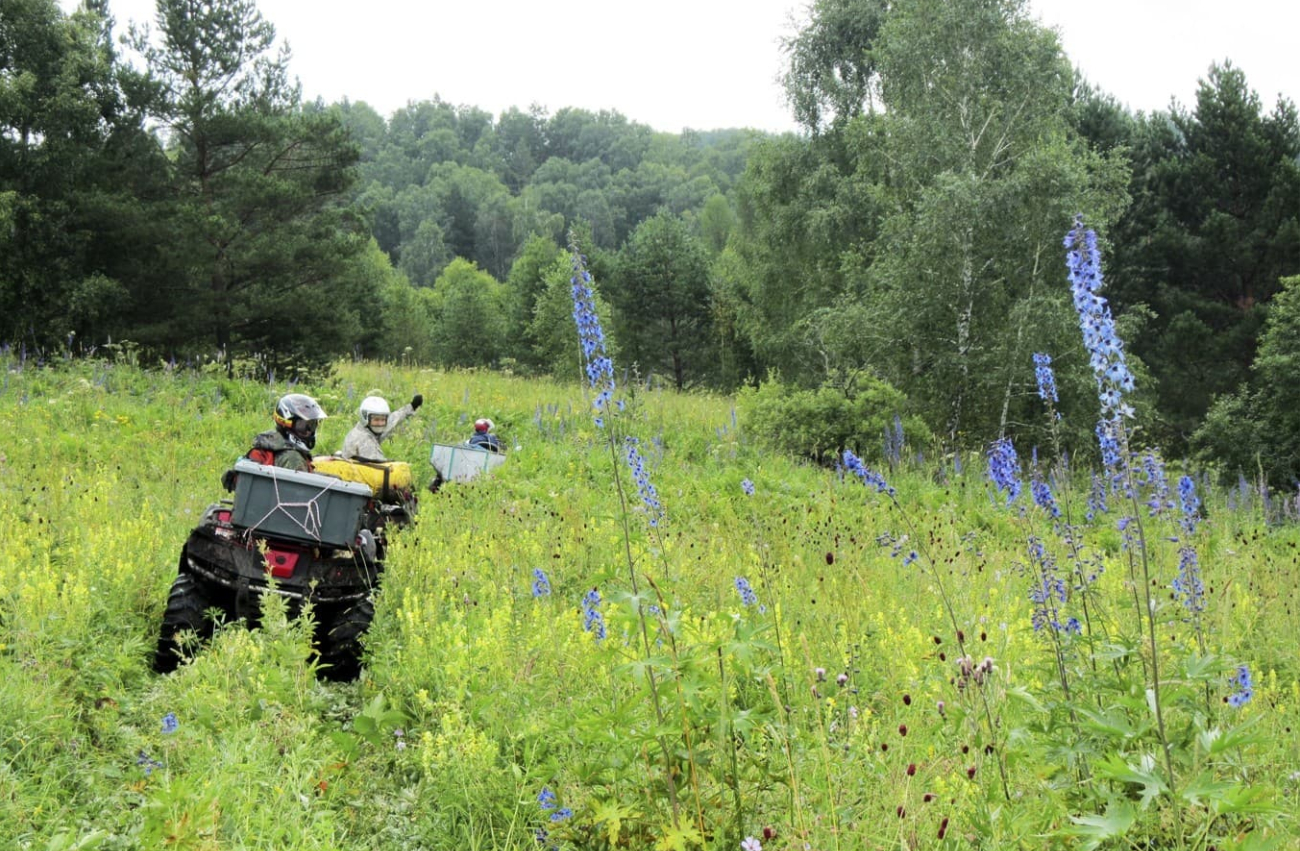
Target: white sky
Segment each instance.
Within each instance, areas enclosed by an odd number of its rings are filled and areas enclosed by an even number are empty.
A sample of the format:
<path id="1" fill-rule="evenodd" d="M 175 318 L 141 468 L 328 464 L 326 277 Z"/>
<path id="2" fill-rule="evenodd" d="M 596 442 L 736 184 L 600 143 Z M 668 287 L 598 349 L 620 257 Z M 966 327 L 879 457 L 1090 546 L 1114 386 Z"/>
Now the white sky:
<path id="1" fill-rule="evenodd" d="M 612 110 L 661 131 L 747 127 L 771 131 L 795 129 L 777 79 L 785 66 L 779 40 L 795 31 L 792 19 L 806 20 L 807 0 L 658 0 L 654 4 L 606 0 L 258 0 L 258 8 L 293 49 L 291 72 L 301 80 L 305 98 L 364 100 L 386 117 L 409 102 L 440 96 L 447 102 L 476 106 L 496 115 L 511 106 L 541 105 L 553 113 L 564 106 Z M 1031 14 L 1058 30 L 1067 55 L 1089 80 L 1135 110 L 1166 109 L 1172 97 L 1189 108 L 1211 63 L 1231 59 L 1270 111 L 1280 93 L 1300 102 L 1300 63 L 1294 59 L 1300 26 L 1300 1 L 1282 0 L 1028 0 Z M 122 33 L 128 20 L 153 23 L 154 0 L 108 0 Z M 78 0 L 59 0 L 67 10 Z"/>
<path id="2" fill-rule="evenodd" d="M 1171 97 L 1188 109 L 1194 107 L 1198 81 L 1206 77 L 1211 64 L 1229 61 L 1244 72 L 1247 85 L 1258 94 L 1266 112 L 1271 111 L 1281 94 L 1300 105 L 1300 3 L 1295 0 L 1029 0 L 1030 11 L 1047 26 L 1056 27 L 1066 54 L 1088 80 L 1135 111 L 1151 111 L 1168 108 Z"/>

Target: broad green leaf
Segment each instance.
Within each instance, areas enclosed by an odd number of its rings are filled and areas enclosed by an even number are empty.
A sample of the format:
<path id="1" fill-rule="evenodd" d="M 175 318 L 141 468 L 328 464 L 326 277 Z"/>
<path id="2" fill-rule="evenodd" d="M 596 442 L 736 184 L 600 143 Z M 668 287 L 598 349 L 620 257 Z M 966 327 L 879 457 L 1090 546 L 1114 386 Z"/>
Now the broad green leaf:
<path id="1" fill-rule="evenodd" d="M 1019 701 L 1027 705 L 1036 712 L 1045 714 L 1048 711 L 1041 701 L 1023 686 L 1015 686 L 1007 689 L 1007 696 L 1012 699 Z"/>
<path id="2" fill-rule="evenodd" d="M 1132 804 L 1125 801 L 1109 803 L 1104 814 L 1070 817 L 1075 827 L 1062 829 L 1062 833 L 1068 836 L 1082 837 L 1086 839 L 1083 848 L 1087 851 L 1098 848 L 1109 841 L 1123 837 L 1136 821 L 1137 814 Z"/>
<path id="3" fill-rule="evenodd" d="M 1281 837 L 1256 830 L 1247 833 L 1243 836 L 1225 841 L 1224 846 L 1225 851 L 1271 851 L 1281 847 Z"/>
<path id="4" fill-rule="evenodd" d="M 614 800 L 597 801 L 593 806 L 592 819 L 595 824 L 604 826 L 604 832 L 609 845 L 613 847 L 619 845 L 620 841 L 622 823 L 628 819 L 635 818 L 640 815 L 639 811 L 632 807 L 625 806 Z"/>
<path id="5" fill-rule="evenodd" d="M 1239 725 L 1225 731 L 1215 728 L 1202 732 L 1198 737 L 1198 742 L 1208 755 L 1215 756 L 1223 754 L 1251 744 L 1257 744 L 1263 740 L 1261 734 L 1254 732 L 1249 728 L 1256 726 L 1261 716 L 1256 716 Z"/>
<path id="6" fill-rule="evenodd" d="M 1209 680 L 1218 676 L 1223 670 L 1222 658 L 1211 653 L 1204 656 L 1196 655 L 1190 655 L 1183 660 L 1183 671 L 1184 677 L 1190 680 L 1199 681 Z"/>
<path id="7" fill-rule="evenodd" d="M 691 847 L 703 847 L 703 838 L 699 831 L 692 825 L 682 825 L 674 828 L 669 828 L 661 838 L 655 844 L 656 851 L 688 851 Z"/>
<path id="8" fill-rule="evenodd" d="M 1250 787 L 1242 784 L 1234 784 L 1218 801 L 1218 812 L 1226 814 L 1247 814 L 1260 815 L 1287 814 L 1289 810 L 1284 810 L 1274 803 L 1273 790 L 1263 786 Z"/>
<path id="9" fill-rule="evenodd" d="M 1137 731 L 1131 724 L 1127 716 L 1118 712 L 1109 712 L 1105 714 L 1083 708 L 1078 711 L 1085 727 L 1096 733 L 1123 740 L 1128 740 L 1133 738 L 1137 735 Z"/>
<path id="10" fill-rule="evenodd" d="M 1136 784 L 1142 787 L 1141 795 L 1143 807 L 1149 805 L 1152 799 L 1169 791 L 1166 782 L 1158 775 L 1155 758 L 1148 754 L 1142 755 L 1138 765 L 1127 763 L 1120 755 L 1116 754 L 1096 764 L 1096 769 L 1098 776 L 1123 782 Z"/>
<path id="11" fill-rule="evenodd" d="M 1207 802 L 1223 798 L 1226 792 L 1232 789 L 1235 784 L 1230 782 L 1216 779 L 1211 773 L 1206 772 L 1197 776 L 1189 783 L 1178 790 L 1178 796 L 1192 805 L 1200 805 Z"/>

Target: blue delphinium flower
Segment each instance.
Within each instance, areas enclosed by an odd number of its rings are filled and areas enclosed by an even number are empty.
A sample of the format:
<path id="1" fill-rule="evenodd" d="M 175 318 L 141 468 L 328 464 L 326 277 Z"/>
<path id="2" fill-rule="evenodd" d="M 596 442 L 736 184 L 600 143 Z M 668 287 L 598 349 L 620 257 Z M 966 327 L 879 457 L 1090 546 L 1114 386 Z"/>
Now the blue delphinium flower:
<path id="1" fill-rule="evenodd" d="M 606 636 L 606 629 L 603 615 L 598 607 L 601 602 L 601 597 L 597 589 L 593 588 L 583 597 L 584 631 L 592 632 L 597 640 L 603 640 Z"/>
<path id="2" fill-rule="evenodd" d="M 1007 492 L 1006 502 L 1008 505 L 1015 501 L 1023 489 L 1020 477 L 1021 467 L 1011 439 L 1001 437 L 991 445 L 987 453 L 989 478 L 999 492 Z"/>
<path id="3" fill-rule="evenodd" d="M 176 732 L 179 726 L 176 714 L 169 712 L 163 716 L 161 726 L 163 734 L 168 735 Z"/>
<path id="4" fill-rule="evenodd" d="M 1195 614 L 1205 611 L 1204 586 L 1200 575 L 1198 558 L 1195 549 L 1190 546 L 1184 546 L 1180 548 L 1180 559 L 1178 573 L 1172 583 L 1174 593 L 1188 611 Z"/>
<path id="5" fill-rule="evenodd" d="M 1121 425 L 1119 418 L 1114 417 L 1100 419 L 1095 430 L 1099 444 L 1103 466 L 1109 471 L 1118 471 L 1122 458 L 1122 453 L 1120 441 Z"/>
<path id="6" fill-rule="evenodd" d="M 1204 586 L 1199 570 L 1198 556 L 1190 540 L 1196 529 L 1200 502 L 1195 490 L 1195 482 L 1188 476 L 1182 476 L 1178 486 L 1178 500 L 1180 511 L 1179 523 L 1184 533 L 1179 551 L 1180 557 L 1178 573 L 1172 584 L 1174 595 L 1193 616 L 1205 610 Z"/>
<path id="7" fill-rule="evenodd" d="M 601 413 L 607 410 L 612 401 L 615 387 L 613 364 L 605 346 L 605 337 L 596 309 L 595 297 L 591 288 L 592 278 L 585 265 L 585 259 L 574 247 L 571 258 L 572 271 L 571 286 L 574 318 L 581 344 L 589 387 L 597 392 L 592 404 L 598 414 L 595 420 L 598 427 L 603 427 L 604 423 Z"/>
<path id="8" fill-rule="evenodd" d="M 1178 500 L 1181 513 L 1180 524 L 1186 535 L 1191 536 L 1195 531 L 1199 517 L 1200 500 L 1196 492 L 1194 480 L 1189 476 L 1182 476 L 1178 485 Z"/>
<path id="9" fill-rule="evenodd" d="M 753 482 L 747 478 L 741 481 L 741 485 L 742 491 L 748 496 L 753 496 L 755 492 L 755 486 Z"/>
<path id="10" fill-rule="evenodd" d="M 1034 568 L 1036 579 L 1029 595 L 1034 607 L 1030 622 L 1036 632 L 1048 626 L 1054 629 L 1063 629 L 1058 616 L 1060 606 L 1064 604 L 1067 598 L 1065 582 L 1058 575 L 1055 561 L 1039 539 L 1031 536 L 1028 541 L 1029 556 Z"/>
<path id="11" fill-rule="evenodd" d="M 1058 403 L 1058 393 L 1052 368 L 1050 356 L 1044 353 L 1034 353 L 1033 358 L 1039 396 L 1045 403 L 1052 404 Z"/>
<path id="12" fill-rule="evenodd" d="M 152 758 L 143 750 L 139 750 L 137 758 L 137 765 L 142 766 L 146 776 L 150 776 L 154 769 L 164 767 L 163 763 Z"/>
<path id="13" fill-rule="evenodd" d="M 1091 487 L 1087 503 L 1086 519 L 1091 522 L 1097 514 L 1108 513 L 1107 492 L 1106 481 L 1100 476 L 1093 474 Z"/>
<path id="14" fill-rule="evenodd" d="M 1127 366 L 1122 342 L 1117 334 L 1107 300 L 1098 294 L 1103 285 L 1100 257 L 1095 231 L 1083 228 L 1082 217 L 1077 217 L 1074 228 L 1065 237 L 1064 244 L 1067 249 L 1067 268 L 1084 341 L 1097 382 L 1101 413 L 1097 431 L 1106 470 L 1117 471 L 1121 461 L 1120 440 L 1122 433 L 1121 418 L 1132 414 L 1132 409 L 1124 400 L 1124 395 L 1134 389 L 1134 379 Z"/>
<path id="15" fill-rule="evenodd" d="M 545 596 L 550 594 L 552 590 L 550 581 L 545 571 L 540 568 L 534 568 L 533 573 L 532 592 L 532 596 L 537 597 Z"/>
<path id="16" fill-rule="evenodd" d="M 851 451 L 846 449 L 843 453 L 843 467 L 856 476 L 866 485 L 873 488 L 878 492 L 886 493 L 893 497 L 895 490 L 884 479 L 881 475 L 867 468 L 859 458 Z"/>
<path id="17" fill-rule="evenodd" d="M 1067 262 L 1074 301 L 1090 362 L 1097 380 L 1104 411 L 1127 414 L 1132 412 L 1122 406 L 1122 395 L 1135 389 L 1133 377 L 1127 367 L 1122 342 L 1117 335 L 1107 300 L 1098 294 L 1103 286 L 1100 254 L 1095 231 L 1083 228 L 1082 217 L 1077 217 L 1074 228 L 1065 236 L 1064 245 L 1068 249 Z"/>
<path id="18" fill-rule="evenodd" d="M 657 490 L 651 482 L 638 448 L 638 442 L 636 438 L 627 438 L 625 443 L 627 464 L 632 473 L 649 520 L 651 527 L 658 526 L 663 514 L 662 506 L 658 497 Z"/>
<path id="19" fill-rule="evenodd" d="M 555 794 L 547 787 L 543 787 L 537 798 L 540 809 L 544 812 L 552 811 L 549 817 L 551 822 L 559 822 L 571 816 L 572 812 L 567 808 L 557 809 L 558 804 Z M 558 851 L 558 846 L 550 842 L 549 832 L 543 827 L 537 827 L 534 832 L 534 838 L 537 844 L 545 846 L 550 851 Z"/>
<path id="20" fill-rule="evenodd" d="M 891 468 L 895 467 L 901 462 L 904 445 L 904 433 L 901 418 L 896 413 L 892 426 L 886 425 L 883 432 L 883 457 Z"/>
<path id="21" fill-rule="evenodd" d="M 1229 679 L 1229 683 L 1234 689 L 1233 693 L 1228 696 L 1227 701 L 1232 707 L 1241 708 L 1253 698 L 1253 680 L 1247 665 L 1240 665 L 1234 675 Z"/>
<path id="22" fill-rule="evenodd" d="M 1148 495 L 1147 504 L 1150 516 L 1157 516 L 1174 507 L 1174 503 L 1170 497 L 1168 484 L 1163 462 L 1159 454 L 1153 451 L 1148 451 L 1143 458 L 1141 470 L 1142 482 L 1148 489 Z"/>
<path id="23" fill-rule="evenodd" d="M 747 579 L 743 577 L 736 577 L 734 581 L 735 586 L 741 598 L 743 606 L 751 606 L 757 603 L 757 596 Z"/>
<path id="24" fill-rule="evenodd" d="M 1031 491 L 1035 504 L 1042 508 L 1055 518 L 1061 516 L 1061 510 L 1055 499 L 1050 487 L 1046 481 L 1036 474 L 1031 482 Z"/>
<path id="25" fill-rule="evenodd" d="M 1239 472 L 1238 483 L 1237 481 L 1236 492 L 1238 495 L 1238 507 L 1244 507 L 1249 505 L 1253 496 L 1253 487 L 1243 473 Z"/>

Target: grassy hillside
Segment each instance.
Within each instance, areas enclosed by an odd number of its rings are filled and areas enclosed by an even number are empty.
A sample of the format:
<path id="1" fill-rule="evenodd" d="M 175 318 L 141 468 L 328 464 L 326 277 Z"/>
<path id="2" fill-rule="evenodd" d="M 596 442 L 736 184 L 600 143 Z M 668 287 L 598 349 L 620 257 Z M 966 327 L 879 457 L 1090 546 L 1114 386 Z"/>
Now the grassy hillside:
<path id="1" fill-rule="evenodd" d="M 910 446 L 899 469 L 883 471 L 895 498 L 848 476 L 770 456 L 749 443 L 728 398 L 632 392 L 625 412 L 598 429 L 580 387 L 483 373 L 450 374 L 369 364 L 341 364 L 332 378 L 293 388 L 316 396 L 329 413 L 317 449 L 338 446 L 362 397 L 377 389 L 396 406 L 420 391 L 426 403 L 386 448 L 430 479 L 429 445 L 465 439 L 475 416 L 491 416 L 513 451 L 492 478 L 423 495 L 415 524 L 396 534 L 367 647 L 367 669 L 357 683 L 319 683 L 310 671 L 308 631 L 273 609 L 263 629 L 225 628 L 193 663 L 160 678 L 148 664 L 180 546 L 206 505 L 224 496 L 219 476 L 263 428 L 284 386 L 229 381 L 217 375 L 86 360 L 41 367 L 5 354 L 0 389 L 0 727 L 0 848 L 238 849 L 703 848 L 1206 848 L 1297 847 L 1300 831 L 1285 815 L 1300 805 L 1297 529 L 1263 524 L 1258 494 L 1199 491 L 1206 518 L 1188 535 L 1175 506 L 1117 528 L 1124 501 L 1085 523 L 1082 497 L 1054 481 L 1073 532 L 1023 497 L 1009 509 L 986 481 L 982 458 L 930 460 Z M 1193 547 L 1204 583 L 1204 611 L 1192 612 L 1171 588 Z M 626 463 L 624 436 L 639 438 L 640 474 Z M 1059 574 L 1065 595 L 1030 595 Z M 1143 586 L 1153 588 L 1154 617 L 1145 618 Z"/>

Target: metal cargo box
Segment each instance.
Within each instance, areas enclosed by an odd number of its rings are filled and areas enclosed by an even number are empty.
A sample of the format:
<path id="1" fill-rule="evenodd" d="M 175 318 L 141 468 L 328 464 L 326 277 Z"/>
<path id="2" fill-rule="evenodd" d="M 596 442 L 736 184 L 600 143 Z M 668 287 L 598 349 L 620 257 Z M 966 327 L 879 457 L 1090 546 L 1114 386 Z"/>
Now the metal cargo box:
<path id="1" fill-rule="evenodd" d="M 461 482 L 468 481 L 505 463 L 506 455 L 472 447 L 465 444 L 456 445 L 434 444 L 431 451 L 430 462 L 445 481 Z"/>
<path id="2" fill-rule="evenodd" d="M 247 459 L 239 459 L 234 466 L 237 477 L 231 522 L 236 526 L 253 530 L 263 535 L 339 548 L 352 546 L 362 525 L 365 509 L 372 496 L 371 489 L 365 484 L 348 482 L 333 477 L 260 464 Z"/>

